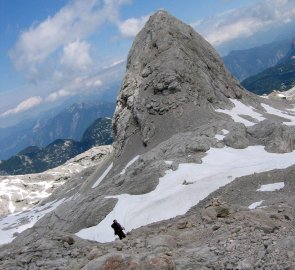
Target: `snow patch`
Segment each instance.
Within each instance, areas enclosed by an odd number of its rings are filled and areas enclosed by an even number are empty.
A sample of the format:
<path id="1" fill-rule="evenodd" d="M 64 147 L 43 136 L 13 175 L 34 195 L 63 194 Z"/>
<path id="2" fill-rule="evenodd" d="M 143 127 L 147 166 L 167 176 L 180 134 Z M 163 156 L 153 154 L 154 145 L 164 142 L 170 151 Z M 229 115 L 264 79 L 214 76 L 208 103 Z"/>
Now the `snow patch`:
<path id="1" fill-rule="evenodd" d="M 216 134 L 214 138 L 216 138 L 216 139 L 221 141 L 222 140 L 226 137 L 224 136 L 229 133 L 229 131 L 224 129 L 220 132 L 222 132 L 222 134 Z"/>
<path id="2" fill-rule="evenodd" d="M 0 202 L 4 205 L 8 206 L 9 213 L 13 213 L 16 211 L 24 210 L 26 204 L 32 204 L 41 200 L 47 197 L 51 194 L 53 188 L 55 188 L 63 184 L 65 182 L 61 180 L 58 184 L 56 181 L 45 180 L 37 181 L 30 178 L 26 180 L 20 179 L 23 177 L 21 176 L 16 177 L 10 176 L 1 180 L 0 178 Z M 22 202 L 20 201 L 25 201 L 22 209 L 20 205 L 16 209 L 17 202 Z"/>
<path id="3" fill-rule="evenodd" d="M 159 183 L 156 189 L 146 194 L 138 195 L 123 194 L 109 197 L 119 199 L 113 210 L 107 215 L 105 219 L 95 226 L 83 229 L 76 234 L 79 237 L 100 242 L 109 242 L 115 239 L 113 231 L 110 226 L 115 218 L 125 227 L 127 231 L 155 222 L 171 218 L 184 214 L 193 206 L 219 188 L 231 182 L 238 177 L 270 170 L 285 168 L 295 163 L 295 152 L 280 154 L 265 151 L 263 146 L 251 146 L 245 149 L 221 148 L 211 148 L 203 159 L 201 164 L 188 163 L 180 164 L 176 171 L 167 170 L 165 176 L 159 179 Z M 193 184 L 187 185 L 183 185 L 184 180 Z"/>
<path id="4" fill-rule="evenodd" d="M 261 186 L 258 190 L 257 188 L 257 191 L 263 191 L 261 192 L 270 191 L 274 191 L 278 190 L 283 189 L 285 185 L 284 182 L 277 182 L 277 183 L 262 185 Z"/>
<path id="5" fill-rule="evenodd" d="M 138 154 L 137 156 L 135 156 L 132 160 L 127 163 L 127 164 L 121 172 L 120 174 L 122 175 L 125 174 L 127 168 L 133 164 L 134 162 L 138 160 L 139 156 Z"/>
<path id="6" fill-rule="evenodd" d="M 291 115 L 295 113 L 294 109 L 290 110 L 288 110 L 288 112 L 276 109 L 266 104 L 264 104 L 262 103 L 263 108 L 267 111 L 268 114 L 270 114 L 285 118 L 290 120 L 290 122 L 283 122 L 283 124 L 288 125 L 295 125 L 295 115 Z"/>
<path id="7" fill-rule="evenodd" d="M 248 209 L 252 210 L 257 208 L 258 207 L 262 204 L 264 200 L 260 200 L 262 201 L 255 202 L 248 206 Z"/>
<path id="8" fill-rule="evenodd" d="M 110 152 L 112 148 L 111 146 L 101 146 L 97 147 L 94 147 L 85 152 L 80 154 L 66 162 L 65 164 L 41 173 L 12 176 L 0 176 L 0 204 L 2 205 L 2 209 L 0 209 L 0 216 L 22 211 L 32 207 L 41 200 L 51 195 L 54 190 L 65 183 L 66 179 L 72 175 L 80 172 L 86 168 L 96 165 L 102 158 L 102 157 Z"/>
<path id="9" fill-rule="evenodd" d="M 0 219 L 0 245 L 9 243 L 15 238 L 14 234 L 19 233 L 31 227 L 40 219 L 46 214 L 52 211 L 57 208 L 61 204 L 67 200 L 64 198 L 63 199 L 50 202 L 42 206 L 37 207 L 27 211 L 15 214 L 12 214 Z"/>
<path id="10" fill-rule="evenodd" d="M 250 121 L 240 116 L 243 115 L 249 116 L 259 121 L 261 121 L 265 119 L 260 113 L 255 112 L 253 107 L 249 106 L 246 105 L 239 101 L 235 99 L 230 99 L 233 104 L 234 102 L 234 106 L 231 110 L 225 109 L 226 110 L 220 109 L 215 110 L 215 111 L 224 113 L 229 115 L 235 122 L 239 122 L 245 125 L 246 126 L 251 126 L 257 124 L 255 123 Z"/>
<path id="11" fill-rule="evenodd" d="M 110 165 L 99 178 L 94 184 L 92 187 L 93 188 L 97 187 L 105 177 L 110 171 L 112 169 L 113 165 L 113 163 L 110 164 Z"/>

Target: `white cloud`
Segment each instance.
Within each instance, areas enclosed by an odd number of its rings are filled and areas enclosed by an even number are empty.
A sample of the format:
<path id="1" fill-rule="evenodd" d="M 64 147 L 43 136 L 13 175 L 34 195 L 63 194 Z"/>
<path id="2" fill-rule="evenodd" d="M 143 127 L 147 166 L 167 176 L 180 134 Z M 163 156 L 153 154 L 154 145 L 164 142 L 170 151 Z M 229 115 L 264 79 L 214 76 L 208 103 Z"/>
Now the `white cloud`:
<path id="1" fill-rule="evenodd" d="M 121 60 L 117 60 L 112 63 L 109 65 L 103 67 L 103 69 L 108 69 L 119 65 L 125 62 L 125 59 L 119 59 Z"/>
<path id="2" fill-rule="evenodd" d="M 20 103 L 14 108 L 8 110 L 0 114 L 0 117 L 4 117 L 21 113 L 29 110 L 43 103 L 53 102 L 65 97 L 75 95 L 84 91 L 92 90 L 96 90 L 103 85 L 102 81 L 99 76 L 86 77 L 88 78 L 77 77 L 62 88 L 47 95 L 47 97 L 43 98 L 39 96 L 33 96 L 24 100 Z"/>
<path id="3" fill-rule="evenodd" d="M 46 102 L 53 102 L 63 97 L 69 96 L 73 94 L 72 93 L 62 88 L 62 89 L 59 90 L 48 95 L 45 99 Z"/>
<path id="4" fill-rule="evenodd" d="M 77 40 L 71 43 L 70 43 L 63 48 L 63 55 L 61 59 L 61 64 L 62 64 L 68 68 L 76 70 L 85 70 L 92 65 L 92 60 L 89 54 L 90 52 L 90 44 L 84 41 Z"/>
<path id="5" fill-rule="evenodd" d="M 139 18 L 130 18 L 124 21 L 120 22 L 118 26 L 119 28 L 119 30 L 123 37 L 129 38 L 133 37 L 137 36 L 136 35 L 142 28 L 149 18 L 149 16 L 143 16 Z"/>
<path id="6" fill-rule="evenodd" d="M 14 114 L 17 114 L 28 110 L 40 104 L 43 100 L 40 96 L 34 96 L 25 100 L 18 104 L 15 108 L 11 109 L 8 110 L 1 114 L 1 116 L 6 116 Z"/>
<path id="7" fill-rule="evenodd" d="M 57 91 L 51 93 L 43 100 L 46 102 L 53 102 L 64 97 L 69 96 L 75 95 L 83 91 L 94 90 L 100 88 L 103 84 L 101 79 L 97 76 L 93 76 L 93 77 L 82 78 L 82 77 L 75 78 L 72 82 L 69 82 L 66 86 L 62 88 Z"/>
<path id="8" fill-rule="evenodd" d="M 48 17 L 46 20 L 22 33 L 14 47 L 11 51 L 10 55 L 16 67 L 27 72 L 29 76 L 35 76 L 38 72 L 38 65 L 43 63 L 55 52 L 60 48 L 76 41 L 84 39 L 88 37 L 104 23 L 110 21 L 114 23 L 118 23 L 118 13 L 120 6 L 129 2 L 132 0 L 74 0 L 64 7 L 52 17 Z"/>
<path id="9" fill-rule="evenodd" d="M 208 41 L 214 45 L 218 46 L 224 43 L 240 38 L 249 37 L 258 32 L 266 30 L 275 25 L 279 25 L 288 23 L 294 20 L 295 12 L 295 0 L 261 0 L 255 5 L 245 8 L 234 9 L 222 14 L 217 15 L 194 23 L 192 25 L 196 30 L 203 34 Z"/>

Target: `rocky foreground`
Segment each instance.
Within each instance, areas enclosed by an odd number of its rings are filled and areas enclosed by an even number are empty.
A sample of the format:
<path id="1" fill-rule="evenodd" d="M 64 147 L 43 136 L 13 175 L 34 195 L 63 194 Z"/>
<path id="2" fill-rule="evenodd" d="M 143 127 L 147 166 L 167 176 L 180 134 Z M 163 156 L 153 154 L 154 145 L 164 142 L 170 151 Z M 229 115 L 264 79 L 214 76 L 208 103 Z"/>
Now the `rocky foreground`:
<path id="1" fill-rule="evenodd" d="M 13 270 L 30 269 L 81 269 L 86 270 L 105 269 L 150 269 L 184 269 L 276 269 L 295 270 L 295 199 L 293 195 L 295 191 L 295 165 L 285 170 L 278 170 L 242 177 L 230 184 L 216 191 L 186 214 L 166 221 L 156 223 L 131 231 L 123 241 L 117 240 L 111 243 L 105 244 L 82 240 L 71 234 L 56 235 L 53 231 L 50 236 L 40 239 L 30 246 L 26 246 L 27 243 L 19 243 L 15 245 L 7 245 L 1 249 L 0 258 L 1 269 Z M 257 191 L 261 185 L 272 183 L 279 180 L 284 181 L 285 187 L 280 190 L 265 192 Z M 247 208 L 251 203 L 264 200 L 260 208 L 252 209 Z"/>

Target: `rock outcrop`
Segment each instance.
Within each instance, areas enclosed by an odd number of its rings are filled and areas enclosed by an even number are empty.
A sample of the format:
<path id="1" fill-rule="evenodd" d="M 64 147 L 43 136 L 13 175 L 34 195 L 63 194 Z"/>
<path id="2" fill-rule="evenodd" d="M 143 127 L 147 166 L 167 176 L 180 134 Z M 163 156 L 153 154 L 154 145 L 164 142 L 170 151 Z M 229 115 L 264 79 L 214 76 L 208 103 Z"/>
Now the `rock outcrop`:
<path id="1" fill-rule="evenodd" d="M 152 16 L 137 36 L 129 53 L 127 63 L 127 69 L 118 98 L 113 124 L 115 141 L 114 146 L 116 156 L 129 156 L 135 143 L 143 152 L 159 143 L 175 134 L 194 129 L 211 120 L 216 120 L 216 115 L 213 108 L 231 108 L 232 104 L 228 98 L 251 100 L 251 94 L 246 92 L 225 68 L 221 59 L 213 47 L 202 37 L 190 27 L 164 11 L 160 11 Z M 144 151 L 141 146 L 147 147 Z"/>

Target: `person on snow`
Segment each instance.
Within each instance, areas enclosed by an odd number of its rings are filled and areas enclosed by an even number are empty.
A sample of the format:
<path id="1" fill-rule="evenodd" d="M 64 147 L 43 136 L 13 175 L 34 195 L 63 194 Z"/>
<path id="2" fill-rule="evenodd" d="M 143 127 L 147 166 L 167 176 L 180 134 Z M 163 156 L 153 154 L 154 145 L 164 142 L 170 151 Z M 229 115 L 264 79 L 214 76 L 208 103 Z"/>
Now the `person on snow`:
<path id="1" fill-rule="evenodd" d="M 122 231 L 126 229 L 120 225 L 117 221 L 118 220 L 113 220 L 113 224 L 111 226 L 114 230 L 114 234 L 119 236 L 120 240 L 121 240 L 126 237 L 125 233 Z"/>

